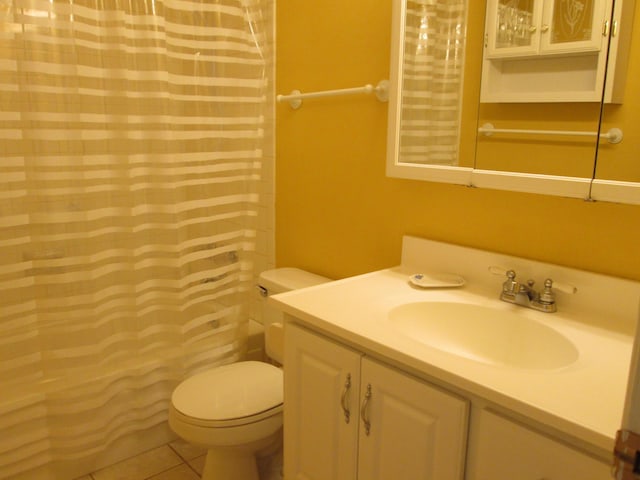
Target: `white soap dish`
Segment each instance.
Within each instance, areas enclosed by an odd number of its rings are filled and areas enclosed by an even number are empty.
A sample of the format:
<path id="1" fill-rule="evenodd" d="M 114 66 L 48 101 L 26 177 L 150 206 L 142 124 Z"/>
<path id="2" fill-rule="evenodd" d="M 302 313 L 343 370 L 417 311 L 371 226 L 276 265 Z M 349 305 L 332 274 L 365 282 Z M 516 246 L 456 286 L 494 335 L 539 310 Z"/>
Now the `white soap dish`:
<path id="1" fill-rule="evenodd" d="M 418 273 L 410 276 L 409 282 L 413 285 L 420 288 L 445 288 L 460 287 L 465 284 L 464 278 L 458 275 L 445 273 L 427 274 Z"/>

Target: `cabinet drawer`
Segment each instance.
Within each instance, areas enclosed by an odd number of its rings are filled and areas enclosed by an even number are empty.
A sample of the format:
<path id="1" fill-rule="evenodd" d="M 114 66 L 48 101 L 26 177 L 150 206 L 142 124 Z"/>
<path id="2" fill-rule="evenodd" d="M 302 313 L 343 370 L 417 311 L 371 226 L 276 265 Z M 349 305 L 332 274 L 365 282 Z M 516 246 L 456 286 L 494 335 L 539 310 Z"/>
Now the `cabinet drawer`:
<path id="1" fill-rule="evenodd" d="M 467 465 L 467 480 L 561 480 L 574 479 L 587 480 L 607 480 L 611 479 L 610 466 L 560 442 L 486 410 L 481 410 L 472 425 Z"/>

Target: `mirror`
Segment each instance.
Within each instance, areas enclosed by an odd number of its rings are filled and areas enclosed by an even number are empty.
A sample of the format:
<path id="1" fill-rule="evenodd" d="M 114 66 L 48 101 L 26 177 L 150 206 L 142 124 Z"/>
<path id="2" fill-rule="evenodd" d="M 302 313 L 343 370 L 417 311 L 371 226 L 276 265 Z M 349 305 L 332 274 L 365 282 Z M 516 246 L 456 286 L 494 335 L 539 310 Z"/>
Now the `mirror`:
<path id="1" fill-rule="evenodd" d="M 481 64 L 468 52 L 478 45 L 465 39 L 471 36 L 480 39 L 483 34 L 483 22 L 467 23 L 467 18 L 473 18 L 485 7 L 476 1 L 467 6 L 467 0 L 451 0 L 446 2 L 429 0 L 393 0 L 388 149 L 387 173 L 391 176 L 464 184 L 469 184 L 475 156 L 475 135 Z M 477 78 L 477 82 L 467 81 L 468 77 Z"/>
<path id="2" fill-rule="evenodd" d="M 621 101 L 625 78 L 636 78 L 632 72 L 640 73 L 640 66 L 632 62 L 627 77 L 625 52 L 630 49 L 607 50 L 608 33 L 612 27 L 612 43 L 628 45 L 634 11 L 633 0 L 615 0 L 614 23 L 600 26 L 602 19 L 612 18 L 613 0 L 586 0 L 585 19 L 575 18 L 577 38 L 560 31 L 552 16 L 567 3 L 551 0 L 502 0 L 474 1 L 394 0 L 387 175 L 396 177 L 428 180 L 510 190 L 640 203 L 640 194 L 628 195 L 640 182 L 640 168 L 634 168 L 632 138 L 625 137 L 622 143 L 614 144 L 598 138 L 598 132 L 633 124 L 633 116 L 640 104 L 640 95 L 628 88 L 622 104 L 602 103 L 604 89 L 607 101 Z M 606 178 L 608 184 L 615 180 L 616 195 L 605 197 L 597 183 Z M 431 36 L 444 42 L 430 53 L 421 41 Z M 435 117 L 420 110 L 437 110 L 438 114 L 455 106 L 459 109 L 447 117 Z M 479 133 L 478 129 L 486 124 L 508 132 Z M 444 20 L 440 23 L 430 14 L 437 3 Z M 505 24 L 520 36 L 516 39 L 504 34 Z M 608 50 L 610 55 L 607 87 L 604 82 Z M 456 105 L 451 101 L 456 91 L 462 100 Z M 429 68 L 435 73 L 427 79 L 423 72 Z M 436 103 L 424 108 L 424 98 Z M 456 71 L 464 75 L 462 84 L 455 75 Z M 620 199 L 620 189 L 627 192 L 625 199 Z M 563 134 L 568 132 L 587 132 L 583 135 Z M 489 19 L 485 31 L 485 8 Z M 430 91 L 419 90 L 427 83 Z M 449 149 L 437 142 L 444 139 Z M 457 132 L 445 128 L 457 125 Z M 552 130 L 554 135 L 538 134 Z M 466 40 L 459 36 L 466 29 Z M 489 58 L 482 61 L 485 49 Z M 542 30 L 551 32 L 547 39 Z"/>
<path id="3" fill-rule="evenodd" d="M 640 163 L 637 155 L 640 150 L 640 131 L 637 127 L 640 123 L 640 90 L 636 83 L 640 77 L 640 8 L 634 8 L 634 2 L 625 1 L 618 13 L 621 18 L 633 19 L 633 26 L 625 31 L 620 30 L 620 35 L 631 37 L 622 39 L 630 47 L 625 50 L 619 49 L 616 55 L 626 55 L 620 64 L 626 64 L 627 68 L 625 78 L 627 82 L 621 104 L 604 104 L 602 115 L 602 130 L 605 131 L 616 126 L 626 126 L 624 140 L 618 144 L 601 144 L 599 147 L 592 193 L 595 199 L 640 204 Z"/>
<path id="4" fill-rule="evenodd" d="M 582 0 L 575 2 L 556 0 L 488 0 L 484 37 L 484 53 L 478 126 L 488 128 L 495 127 L 499 131 L 489 136 L 478 134 L 475 167 L 480 169 L 586 178 L 592 178 L 597 145 L 596 138 L 598 129 L 607 55 L 607 40 L 602 31 L 605 19 L 611 17 L 612 2 L 605 0 Z M 592 136 L 573 136 L 571 132 L 592 134 Z"/>

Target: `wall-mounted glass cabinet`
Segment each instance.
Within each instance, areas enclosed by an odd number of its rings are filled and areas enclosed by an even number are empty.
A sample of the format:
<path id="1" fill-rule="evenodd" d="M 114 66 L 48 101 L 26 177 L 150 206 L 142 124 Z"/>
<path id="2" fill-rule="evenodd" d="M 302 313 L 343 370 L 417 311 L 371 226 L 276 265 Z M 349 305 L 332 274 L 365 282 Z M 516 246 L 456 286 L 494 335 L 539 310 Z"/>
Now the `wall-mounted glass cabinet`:
<path id="1" fill-rule="evenodd" d="M 606 16 L 606 2 L 602 0 L 555 0 L 545 2 L 541 27 L 541 51 L 548 52 L 574 52 L 597 51 L 601 49 L 607 34 L 608 25 L 610 21 Z M 610 16 L 611 5 L 608 11 Z"/>
<path id="2" fill-rule="evenodd" d="M 494 0 L 488 4 L 485 36 L 486 38 L 487 58 L 502 58 L 527 55 L 534 55 L 538 53 L 541 12 L 542 1 L 532 0 Z"/>
<path id="3" fill-rule="evenodd" d="M 556 54 L 568 54 L 599 51 L 603 45 L 603 32 L 608 26 L 608 21 L 605 17 L 605 0 L 491 0 L 488 4 L 486 27 L 487 58 L 501 58 Z"/>
<path id="4" fill-rule="evenodd" d="M 602 98 L 608 50 L 613 0 L 488 0 L 485 33 L 485 48 L 482 81 L 482 103 L 563 102 L 600 102 Z"/>

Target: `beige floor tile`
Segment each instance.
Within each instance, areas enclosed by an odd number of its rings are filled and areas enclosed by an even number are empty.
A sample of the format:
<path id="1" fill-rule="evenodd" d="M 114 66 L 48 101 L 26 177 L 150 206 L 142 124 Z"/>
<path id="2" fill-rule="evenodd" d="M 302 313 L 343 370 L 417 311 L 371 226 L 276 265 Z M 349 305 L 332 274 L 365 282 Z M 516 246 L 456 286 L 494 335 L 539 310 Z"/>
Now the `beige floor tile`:
<path id="1" fill-rule="evenodd" d="M 182 463 L 180 457 L 168 446 L 166 445 L 161 447 L 154 449 L 96 472 L 92 474 L 94 480 L 144 480 L 152 476 L 163 472 Z"/>
<path id="2" fill-rule="evenodd" d="M 179 456 L 185 460 L 191 460 L 195 458 L 203 455 L 206 453 L 206 449 L 195 446 L 190 444 L 182 439 L 179 439 L 174 441 L 169 444 L 172 449 L 174 449 Z"/>
<path id="3" fill-rule="evenodd" d="M 194 472 L 192 468 L 185 464 L 183 464 L 176 467 L 171 468 L 171 469 L 157 475 L 152 476 L 147 480 L 200 480 L 200 476 Z"/>
<path id="4" fill-rule="evenodd" d="M 201 475 L 204 469 L 205 462 L 206 458 L 206 455 L 202 455 L 202 456 L 192 459 L 188 461 L 189 465 L 197 472 Z"/>

